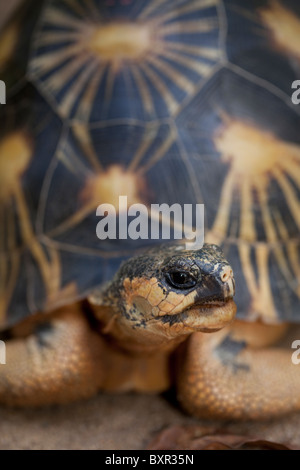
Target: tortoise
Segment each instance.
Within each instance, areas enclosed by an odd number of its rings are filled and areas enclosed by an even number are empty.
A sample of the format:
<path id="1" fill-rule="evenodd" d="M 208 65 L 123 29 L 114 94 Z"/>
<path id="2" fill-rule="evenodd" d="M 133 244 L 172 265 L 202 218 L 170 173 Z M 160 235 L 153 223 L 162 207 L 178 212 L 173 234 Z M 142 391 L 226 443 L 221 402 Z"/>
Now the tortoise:
<path id="1" fill-rule="evenodd" d="M 0 153 L 1 182 L 0 301 L 1 340 L 5 342 L 7 362 L 0 366 L 0 403 L 15 406 L 36 406 L 68 402 L 90 396 L 101 390 L 160 392 L 174 385 L 183 408 L 194 416 L 237 419 L 270 417 L 299 408 L 300 369 L 291 362 L 291 349 L 277 346 L 290 324 L 299 323 L 300 269 L 299 261 L 300 109 L 291 102 L 291 85 L 299 73 L 300 6 L 289 0 L 128 0 L 33 0 L 25 2 L 2 30 L 0 38 L 0 78 L 6 83 L 7 103 L 1 106 Z M 116 207 L 120 196 L 127 195 L 128 206 L 160 204 L 205 205 L 205 244 L 188 250 L 180 240 L 157 239 L 96 236 L 97 208 L 102 203 Z M 237 286 L 234 303 L 234 277 Z"/>

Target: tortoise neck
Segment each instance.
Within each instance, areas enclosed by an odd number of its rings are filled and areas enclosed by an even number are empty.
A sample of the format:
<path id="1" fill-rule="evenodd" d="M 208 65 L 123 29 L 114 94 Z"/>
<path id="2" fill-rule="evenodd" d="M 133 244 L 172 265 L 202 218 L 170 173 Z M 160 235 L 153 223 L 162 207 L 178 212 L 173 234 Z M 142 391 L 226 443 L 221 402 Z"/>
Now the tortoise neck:
<path id="1" fill-rule="evenodd" d="M 99 331 L 111 342 L 115 344 L 119 347 L 129 352 L 141 354 L 149 354 L 159 351 L 169 353 L 173 351 L 179 344 L 185 340 L 187 336 L 183 335 L 175 337 L 169 337 L 163 334 L 158 334 L 150 329 L 141 327 L 137 327 L 133 328 L 125 317 L 118 311 L 116 307 L 100 306 L 91 305 L 96 318 L 99 322 Z"/>

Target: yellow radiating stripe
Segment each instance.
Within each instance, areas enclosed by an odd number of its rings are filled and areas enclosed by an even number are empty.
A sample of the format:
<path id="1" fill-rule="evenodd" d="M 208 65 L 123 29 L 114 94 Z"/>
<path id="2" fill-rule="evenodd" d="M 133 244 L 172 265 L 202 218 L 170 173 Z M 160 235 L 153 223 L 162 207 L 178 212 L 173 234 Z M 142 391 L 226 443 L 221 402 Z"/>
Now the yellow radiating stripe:
<path id="1" fill-rule="evenodd" d="M 252 188 L 249 179 L 245 179 L 241 185 L 241 210 L 240 215 L 241 219 L 240 232 L 240 238 L 245 241 L 254 242 L 257 238 L 255 227 L 253 209 L 252 211 L 253 205 L 253 201 L 251 191 Z"/>
<path id="2" fill-rule="evenodd" d="M 51 263 L 51 269 L 53 284 L 53 292 L 58 292 L 60 288 L 61 284 L 61 267 L 60 258 L 57 250 L 52 246 L 53 247 L 48 247 Z"/>
<path id="3" fill-rule="evenodd" d="M 234 172 L 229 171 L 226 177 L 222 190 L 220 198 L 218 212 L 213 225 L 211 232 L 219 238 L 220 237 L 225 238 L 226 236 L 229 224 L 230 213 L 232 201 L 233 191 L 236 184 L 236 180 Z"/>
<path id="4" fill-rule="evenodd" d="M 278 229 L 281 239 L 286 241 L 287 240 L 289 239 L 289 233 L 286 226 L 285 225 L 280 212 L 276 209 L 274 207 L 273 212 L 276 223 L 276 226 Z"/>
<path id="5" fill-rule="evenodd" d="M 257 301 L 257 308 L 262 315 L 271 319 L 276 319 L 277 315 L 275 307 L 273 301 L 273 297 L 270 284 L 270 277 L 268 267 L 268 260 L 269 248 L 264 244 L 260 244 L 255 247 L 256 251 L 256 256 L 258 269 L 259 289 L 259 297 L 256 297 Z"/>
<path id="6" fill-rule="evenodd" d="M 85 156 L 96 173 L 100 172 L 103 168 L 100 161 L 100 155 L 97 155 L 94 149 L 88 127 L 85 125 L 80 123 L 76 123 L 73 127 L 74 132 L 78 139 L 82 147 Z"/>
<path id="7" fill-rule="evenodd" d="M 293 275 L 287 263 L 286 257 L 281 246 L 276 245 L 274 249 L 274 253 L 279 266 L 279 268 L 281 272 L 287 281 L 287 282 L 292 290 L 293 290 L 293 284 L 294 278 L 293 280 Z"/>
<path id="8" fill-rule="evenodd" d="M 158 91 L 161 95 L 161 97 L 165 102 L 168 108 L 170 114 L 174 113 L 178 107 L 178 103 L 174 97 L 169 91 L 168 87 L 161 79 L 157 73 L 152 70 L 149 66 L 145 64 L 141 64 L 141 68 Z"/>
<path id="9" fill-rule="evenodd" d="M 296 223 L 299 229 L 300 227 L 300 205 L 295 191 L 285 176 L 278 169 L 274 168 L 272 171 L 280 186 L 283 192 L 286 199 L 287 205 L 288 205 Z"/>
<path id="10" fill-rule="evenodd" d="M 79 44 L 73 44 L 70 46 L 66 47 L 61 50 L 57 52 L 50 52 L 34 59 L 32 63 L 32 67 L 34 72 L 41 75 L 62 64 L 69 59 L 73 60 L 77 60 L 79 55 L 83 51 L 83 47 Z M 82 58 L 85 59 L 86 56 Z"/>
<path id="11" fill-rule="evenodd" d="M 174 23 L 167 24 L 159 28 L 159 35 L 163 35 L 166 36 L 174 34 L 180 34 L 203 33 L 210 32 L 218 27 L 218 22 L 216 18 L 207 18 L 203 19 L 195 20 L 172 22 Z"/>
<path id="12" fill-rule="evenodd" d="M 184 5 L 182 6 L 174 9 L 168 13 L 164 14 L 159 17 L 158 18 L 160 22 L 166 22 L 173 19 L 177 18 L 188 13 L 194 12 L 214 6 L 218 6 L 218 0 L 195 0 Z"/>
<path id="13" fill-rule="evenodd" d="M 202 47 L 191 45 L 186 44 L 178 43 L 174 41 L 170 41 L 166 43 L 166 47 L 170 50 L 175 50 L 181 52 L 185 54 L 191 54 L 196 56 L 200 58 L 202 57 L 208 59 L 216 60 L 220 57 L 220 53 L 219 49 L 214 48 Z"/>
<path id="14" fill-rule="evenodd" d="M 64 147 L 57 152 L 57 158 L 65 167 L 71 174 L 76 175 L 76 177 L 80 179 L 88 173 L 91 173 L 91 170 L 87 168 L 85 164 L 74 150 L 71 145 L 67 142 Z"/>
<path id="15" fill-rule="evenodd" d="M 172 52 L 171 50 L 165 49 L 162 55 L 165 57 L 170 59 L 179 64 L 189 68 L 189 69 L 193 70 L 202 76 L 206 76 L 211 70 L 212 68 L 210 65 L 203 63 L 198 60 L 187 57 L 175 52 Z M 172 47 L 171 45 L 170 48 Z"/>
<path id="16" fill-rule="evenodd" d="M 246 243 L 241 242 L 238 246 L 242 269 L 247 283 L 248 288 L 253 300 L 258 294 L 258 286 L 254 270 L 252 264 L 250 254 L 250 245 Z"/>
<path id="17" fill-rule="evenodd" d="M 77 118 L 86 122 L 89 122 L 95 97 L 99 88 L 100 88 L 101 84 L 106 68 L 99 65 L 98 69 L 96 70 L 93 77 L 91 77 L 89 84 L 80 101 L 80 104 L 76 112 L 76 118 Z"/>
<path id="18" fill-rule="evenodd" d="M 242 243 L 239 246 L 239 251 L 242 268 L 252 300 L 252 313 L 259 314 L 263 319 L 268 317 L 271 321 L 277 319 L 277 315 L 273 300 L 270 283 L 270 278 L 268 268 L 268 262 L 269 250 L 266 244 L 260 243 L 254 247 L 255 251 L 258 270 L 258 279 L 256 279 L 250 256 L 250 245 Z"/>
<path id="19" fill-rule="evenodd" d="M 289 234 L 287 229 L 282 218 L 281 214 L 278 210 L 274 208 L 272 212 L 275 220 L 276 226 L 279 232 L 280 238 L 284 241 L 287 248 L 288 256 L 288 260 L 291 266 L 293 270 L 294 261 L 291 260 L 289 254 L 289 247 L 288 249 L 289 241 Z M 274 249 L 275 255 L 282 272 L 288 280 L 289 285 L 293 288 L 293 279 L 291 271 L 287 263 L 286 262 L 286 258 L 281 247 L 277 243 Z"/>
<path id="20" fill-rule="evenodd" d="M 6 65 L 6 64 L 11 58 L 17 44 L 20 32 L 19 31 L 18 23 L 14 23 L 7 26 L 1 31 L 0 36 L 0 62 L 1 68 Z"/>
<path id="21" fill-rule="evenodd" d="M 160 7 L 168 2 L 168 0 L 151 0 L 153 1 L 147 3 L 145 7 L 139 16 L 140 19 L 146 18 L 154 12 Z M 173 6 L 183 1 L 184 0 L 173 0 Z"/>
<path id="22" fill-rule="evenodd" d="M 78 144 L 82 150 L 83 155 L 76 152 L 72 146 L 67 143 L 64 148 L 63 152 L 59 152 L 59 158 L 72 173 L 80 180 L 83 178 L 90 177 L 94 173 L 98 173 L 102 168 L 101 164 L 93 148 L 90 136 L 86 136 L 86 140 L 84 141 L 80 139 L 84 139 L 84 131 L 80 129 L 80 127 L 84 128 L 86 124 L 76 123 L 74 125 L 74 131 L 77 136 L 78 140 Z M 85 163 L 89 162 L 92 168 Z M 85 133 L 88 133 L 88 129 L 86 129 Z M 81 137 L 78 136 L 81 131 Z M 62 155 L 64 151 L 65 155 L 63 157 Z M 96 158 L 98 162 L 96 165 Z M 94 159 L 91 159 L 93 155 Z"/>
<path id="23" fill-rule="evenodd" d="M 297 293 L 295 294 L 300 295 L 300 268 L 296 246 L 297 246 L 297 242 L 291 241 L 289 239 L 289 233 L 280 213 L 278 210 L 274 210 L 274 216 L 276 223 L 276 225 L 279 231 L 281 239 L 287 243 L 285 245 L 287 250 L 288 260 L 293 272 L 295 277 L 299 280 L 298 285 L 295 290 L 293 287 L 294 281 L 292 274 L 288 278 L 288 282 L 291 287 Z M 280 265 L 286 264 L 286 260 L 282 252 L 282 256 L 280 253 Z M 288 266 L 285 266 L 284 270 L 287 270 L 290 274 L 290 270 Z M 275 247 L 276 252 L 278 251 Z M 276 257 L 278 254 L 276 253 Z"/>
<path id="24" fill-rule="evenodd" d="M 268 28 L 272 35 L 275 43 L 278 46 L 294 56 L 295 56 L 298 61 L 300 57 L 299 45 L 300 31 L 300 17 L 292 10 L 283 6 L 283 2 L 279 2 L 278 0 L 273 0 L 268 7 L 262 8 L 259 11 L 262 22 Z"/>
<path id="25" fill-rule="evenodd" d="M 151 63 L 161 72 L 166 76 L 172 80 L 176 85 L 187 93 L 192 92 L 194 88 L 194 84 L 190 80 L 177 70 L 169 64 L 168 64 L 159 58 L 149 56 L 146 61 Z"/>
<path id="26" fill-rule="evenodd" d="M 84 36 L 82 32 L 72 32 L 60 31 L 56 31 L 54 32 L 44 32 L 39 38 L 38 43 L 38 47 L 40 48 L 46 46 L 54 45 L 58 45 L 62 43 L 67 41 L 76 42 L 80 42 L 81 39 L 84 39 Z"/>
<path id="27" fill-rule="evenodd" d="M 299 144 L 286 144 L 285 142 L 285 146 L 288 146 L 288 152 L 292 158 L 297 159 L 295 160 L 300 160 L 300 148 Z M 284 155 L 286 152 L 285 150 Z"/>
<path id="28" fill-rule="evenodd" d="M 283 170 L 297 183 L 298 187 L 300 187 L 300 164 L 296 161 L 291 158 L 286 158 L 286 156 L 283 156 L 283 157 L 278 163 Z"/>
<path id="29" fill-rule="evenodd" d="M 53 93 L 57 92 L 66 85 L 69 80 L 80 70 L 86 66 L 87 58 L 82 56 L 80 59 L 78 56 L 78 60 L 73 60 L 65 65 L 57 71 L 52 74 L 50 78 L 47 79 L 47 83 L 48 89 L 49 87 Z"/>
<path id="30" fill-rule="evenodd" d="M 47 11 L 47 15 L 45 19 L 45 24 L 57 27 L 61 26 L 65 29 L 69 28 L 79 30 L 86 26 L 87 22 L 81 19 L 76 19 L 66 12 L 63 12 L 61 9 L 51 8 Z"/>
<path id="31" fill-rule="evenodd" d="M 138 87 L 140 95 L 141 95 L 143 105 L 146 111 L 150 114 L 154 114 L 154 107 L 153 102 L 149 88 L 146 82 L 146 81 L 138 68 L 134 66 L 131 66 L 130 69 L 132 75 Z"/>
<path id="32" fill-rule="evenodd" d="M 152 125 L 151 128 L 152 132 L 146 129 L 145 135 L 142 140 L 141 143 L 132 159 L 128 167 L 128 171 L 132 172 L 136 170 L 140 162 L 146 153 L 153 142 L 157 134 L 157 126 L 155 126 L 155 133 L 154 135 L 154 130 Z"/>
<path id="33" fill-rule="evenodd" d="M 182 220 L 177 222 L 176 218 L 172 218 L 168 216 L 167 216 L 162 212 L 157 211 L 156 209 L 151 208 L 151 220 L 157 220 L 163 227 L 165 223 L 167 227 L 169 226 L 177 230 L 182 232 L 183 227 Z M 194 227 L 185 225 L 184 227 L 184 231 L 186 235 L 190 235 L 190 236 L 194 235 Z M 188 241 L 185 237 L 183 240 Z"/>
<path id="34" fill-rule="evenodd" d="M 143 174 L 144 174 L 148 171 L 160 160 L 166 155 L 166 153 L 175 140 L 175 137 L 171 131 L 169 135 L 166 139 L 165 139 L 161 145 L 156 151 L 153 155 L 152 157 L 144 166 L 140 167 L 139 171 Z"/>
<path id="35" fill-rule="evenodd" d="M 48 261 L 39 243 L 36 238 L 31 226 L 30 219 L 23 192 L 18 184 L 15 187 L 14 194 L 16 201 L 23 240 L 37 262 L 44 282 L 47 295 L 51 295 L 53 288 L 53 282 L 51 270 L 49 268 Z"/>
<path id="36" fill-rule="evenodd" d="M 79 224 L 84 218 L 94 210 L 96 209 L 97 205 L 98 204 L 94 201 L 90 201 L 90 202 L 80 208 L 77 212 L 73 214 L 69 217 L 63 222 L 59 225 L 47 233 L 47 237 L 51 238 L 56 237 L 65 232 L 71 229 L 75 226 Z"/>
<path id="37" fill-rule="evenodd" d="M 289 250 L 289 243 L 290 245 L 289 237 L 289 233 L 282 218 L 281 214 L 277 209 L 273 209 L 273 213 L 276 224 L 277 229 L 278 229 L 281 240 L 283 240 L 287 249 L 288 257 L 289 262 L 293 270 L 295 270 L 297 263 L 296 258 L 295 260 L 291 260 Z M 286 260 L 284 255 L 279 247 L 278 248 L 280 251 L 279 257 L 278 259 L 277 249 L 275 245 L 275 253 L 278 260 L 280 258 L 279 264 L 283 265 L 284 264 L 285 265 L 284 270 L 286 270 L 290 273 L 291 272 L 287 264 L 286 265 Z M 293 283 L 293 279 L 290 280 L 291 284 L 291 288 Z"/>
<path id="38" fill-rule="evenodd" d="M 277 241 L 276 229 L 273 224 L 270 212 L 268 205 L 268 201 L 265 182 L 261 178 L 257 177 L 255 184 L 256 189 L 258 193 L 260 208 L 261 208 L 263 223 L 266 235 L 268 242 L 272 243 Z"/>
<path id="39" fill-rule="evenodd" d="M 270 211 L 268 207 L 267 200 L 267 195 L 264 183 L 261 186 L 256 183 L 259 197 L 259 201 L 261 206 L 264 226 L 268 242 L 273 243 L 278 241 L 276 230 L 271 217 Z M 292 277 L 284 256 L 283 252 L 281 247 L 276 243 L 274 250 L 275 257 L 278 263 L 280 271 L 290 284 L 292 281 Z"/>
<path id="40" fill-rule="evenodd" d="M 96 62 L 92 61 L 82 72 L 78 78 L 75 81 L 68 91 L 64 96 L 59 107 L 60 111 L 64 116 L 68 116 L 72 109 L 79 93 L 83 90 L 88 81 L 90 77 L 98 66 Z"/>

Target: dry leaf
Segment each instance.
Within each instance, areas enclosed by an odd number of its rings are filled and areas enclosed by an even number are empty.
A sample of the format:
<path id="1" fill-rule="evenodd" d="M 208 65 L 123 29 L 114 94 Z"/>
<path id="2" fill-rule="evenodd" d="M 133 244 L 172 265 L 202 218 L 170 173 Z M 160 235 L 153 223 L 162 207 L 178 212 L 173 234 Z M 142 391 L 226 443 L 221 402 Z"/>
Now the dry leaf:
<path id="1" fill-rule="evenodd" d="M 207 428 L 194 425 L 196 426 L 172 426 L 159 433 L 152 441 L 147 448 L 149 450 L 250 450 L 296 450 L 296 447 L 283 443 L 272 442 L 258 437 L 237 435 L 233 434 L 222 433 L 216 429 Z"/>

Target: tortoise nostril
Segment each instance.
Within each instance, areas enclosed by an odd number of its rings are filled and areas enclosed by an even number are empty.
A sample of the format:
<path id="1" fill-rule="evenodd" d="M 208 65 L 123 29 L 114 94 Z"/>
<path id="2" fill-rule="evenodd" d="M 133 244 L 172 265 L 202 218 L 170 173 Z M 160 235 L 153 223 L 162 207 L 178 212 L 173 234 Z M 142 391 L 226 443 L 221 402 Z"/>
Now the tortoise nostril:
<path id="1" fill-rule="evenodd" d="M 221 281 L 225 283 L 226 282 L 233 277 L 233 272 L 230 266 L 227 266 L 223 268 L 220 275 Z"/>

